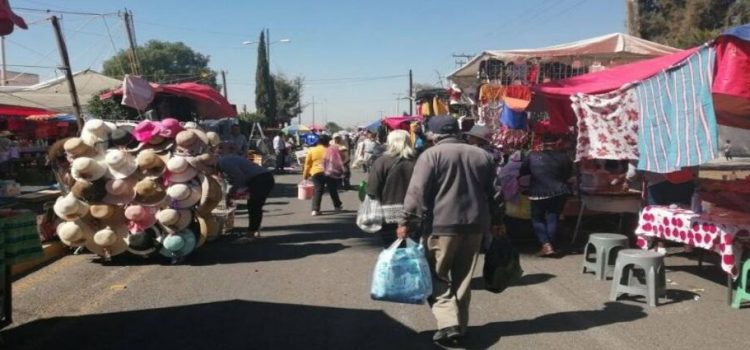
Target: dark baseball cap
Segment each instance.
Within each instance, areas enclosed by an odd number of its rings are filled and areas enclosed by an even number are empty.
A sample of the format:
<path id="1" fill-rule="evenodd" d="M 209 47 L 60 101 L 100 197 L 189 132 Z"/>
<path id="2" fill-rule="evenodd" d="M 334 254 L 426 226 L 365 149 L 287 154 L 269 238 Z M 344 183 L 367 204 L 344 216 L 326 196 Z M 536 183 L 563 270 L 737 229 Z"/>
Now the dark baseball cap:
<path id="1" fill-rule="evenodd" d="M 437 134 L 457 134 L 459 130 L 458 123 L 456 119 L 450 116 L 446 115 L 436 116 L 430 118 L 427 123 L 427 127 L 430 132 Z"/>

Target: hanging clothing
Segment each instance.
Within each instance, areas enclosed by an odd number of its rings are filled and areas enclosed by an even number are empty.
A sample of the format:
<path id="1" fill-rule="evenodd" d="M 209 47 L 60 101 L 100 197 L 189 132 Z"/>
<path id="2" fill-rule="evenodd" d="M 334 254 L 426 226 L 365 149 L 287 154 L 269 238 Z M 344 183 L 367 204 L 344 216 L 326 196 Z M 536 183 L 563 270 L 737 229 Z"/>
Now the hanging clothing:
<path id="1" fill-rule="evenodd" d="M 716 158 L 718 154 L 718 131 L 711 91 L 716 50 L 709 46 L 704 46 L 676 66 L 638 84 L 635 89 L 640 108 L 641 121 L 638 142 L 640 156 L 637 169 L 660 173 L 667 173 L 676 171 L 683 167 L 696 166 Z"/>
<path id="2" fill-rule="evenodd" d="M 637 141 L 640 118 L 633 88 L 626 89 L 619 89 L 612 92 L 598 95 L 577 94 L 570 97 L 572 104 L 572 108 L 578 120 L 578 132 L 576 152 L 576 162 L 585 159 L 635 160 L 639 158 Z"/>
<path id="3" fill-rule="evenodd" d="M 526 130 L 528 127 L 528 117 L 526 112 L 519 112 L 512 109 L 507 106 L 505 106 L 502 110 L 500 117 L 500 120 L 503 125 L 504 126 L 511 129 L 517 129 Z"/>
<path id="4" fill-rule="evenodd" d="M 437 96 L 433 98 L 433 110 L 434 114 L 432 115 L 445 115 L 449 114 L 449 108 L 447 104 L 441 98 Z"/>
<path id="5" fill-rule="evenodd" d="M 503 97 L 505 94 L 505 86 L 499 85 L 489 84 L 485 84 L 480 87 L 479 94 L 479 98 L 480 104 L 484 105 L 490 103 L 495 102 L 502 101 Z"/>

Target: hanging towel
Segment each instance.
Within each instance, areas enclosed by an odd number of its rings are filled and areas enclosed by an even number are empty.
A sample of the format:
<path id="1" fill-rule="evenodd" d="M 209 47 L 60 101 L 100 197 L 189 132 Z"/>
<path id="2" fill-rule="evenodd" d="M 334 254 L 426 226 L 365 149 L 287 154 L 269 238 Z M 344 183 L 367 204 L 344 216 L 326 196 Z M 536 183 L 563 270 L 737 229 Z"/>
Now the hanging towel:
<path id="1" fill-rule="evenodd" d="M 704 46 L 679 64 L 638 84 L 635 89 L 641 115 L 640 132 L 638 140 L 640 157 L 637 169 L 660 173 L 667 173 L 676 171 L 683 167 L 700 165 L 717 157 L 718 151 L 718 130 L 711 92 L 715 56 L 714 47 Z"/>
<path id="2" fill-rule="evenodd" d="M 639 158 L 637 145 L 639 122 L 639 113 L 633 89 L 619 89 L 609 93 L 597 95 L 589 95 L 581 93 L 571 96 L 572 108 L 577 117 L 578 134 L 576 152 L 576 162 L 587 159 L 637 160 Z"/>

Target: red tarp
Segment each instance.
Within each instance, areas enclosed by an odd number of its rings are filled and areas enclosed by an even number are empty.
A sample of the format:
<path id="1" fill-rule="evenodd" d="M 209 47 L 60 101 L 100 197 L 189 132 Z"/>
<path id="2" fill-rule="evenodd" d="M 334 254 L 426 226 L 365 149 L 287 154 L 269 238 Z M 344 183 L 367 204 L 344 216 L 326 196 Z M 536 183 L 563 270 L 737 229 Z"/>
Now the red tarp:
<path id="1" fill-rule="evenodd" d="M 163 84 L 150 83 L 156 94 L 163 94 L 188 98 L 194 101 L 199 116 L 210 119 L 230 117 L 236 117 L 237 113 L 234 107 L 228 102 L 226 98 L 213 88 L 207 85 L 195 83 Z M 114 95 L 123 95 L 123 88 L 118 88 L 116 90 L 102 94 L 100 98 L 105 99 L 111 98 Z"/>
<path id="2" fill-rule="evenodd" d="M 59 113 L 57 112 L 48 111 L 43 109 L 28 107 L 12 106 L 6 105 L 0 105 L 0 116 L 17 116 L 26 117 L 32 115 L 38 115 L 43 114 L 56 115 Z"/>
<path id="3" fill-rule="evenodd" d="M 394 130 L 396 129 L 409 130 L 409 123 L 413 121 L 418 121 L 422 119 L 415 116 L 399 116 L 397 117 L 388 117 L 383 119 L 383 123 L 385 123 L 389 128 Z"/>

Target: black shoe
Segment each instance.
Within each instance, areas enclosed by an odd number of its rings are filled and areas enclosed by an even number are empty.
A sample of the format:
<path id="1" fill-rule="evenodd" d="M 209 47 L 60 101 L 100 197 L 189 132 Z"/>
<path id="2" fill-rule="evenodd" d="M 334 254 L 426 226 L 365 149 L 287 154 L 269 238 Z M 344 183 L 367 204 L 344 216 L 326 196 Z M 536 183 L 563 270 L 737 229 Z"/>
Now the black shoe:
<path id="1" fill-rule="evenodd" d="M 461 337 L 460 330 L 458 326 L 452 326 L 454 327 L 449 327 L 441 329 L 435 332 L 433 337 L 433 341 L 440 344 L 453 344 L 457 342 Z"/>

